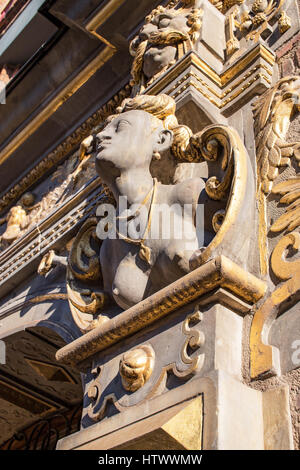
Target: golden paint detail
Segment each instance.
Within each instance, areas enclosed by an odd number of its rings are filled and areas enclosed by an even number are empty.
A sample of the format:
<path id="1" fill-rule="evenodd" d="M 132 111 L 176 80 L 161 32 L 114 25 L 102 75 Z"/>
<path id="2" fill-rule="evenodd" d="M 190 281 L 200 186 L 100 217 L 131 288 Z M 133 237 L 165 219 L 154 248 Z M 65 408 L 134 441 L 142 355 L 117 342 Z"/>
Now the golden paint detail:
<path id="1" fill-rule="evenodd" d="M 21 180 L 0 199 L 0 212 L 3 212 L 12 202 L 18 198 L 49 171 L 62 161 L 67 155 L 76 150 L 83 140 L 84 138 L 89 136 L 95 127 L 104 122 L 107 117 L 115 112 L 115 110 L 125 98 L 129 96 L 131 92 L 131 87 L 127 85 L 121 90 L 102 107 L 90 117 L 79 127 L 62 143 L 36 166 Z"/>
<path id="2" fill-rule="evenodd" d="M 227 56 L 231 55 L 235 52 L 240 49 L 240 45 L 238 40 L 237 39 L 234 34 L 236 27 L 236 17 L 238 13 L 238 9 L 236 7 L 230 14 L 226 16 L 225 29 L 226 34 L 228 38 L 226 42 L 226 52 Z"/>
<path id="3" fill-rule="evenodd" d="M 145 91 L 146 93 L 157 94 L 180 75 L 188 66 L 193 65 L 202 73 L 211 80 L 212 83 L 220 89 L 224 88 L 250 66 L 255 60 L 260 59 L 266 61 L 272 68 L 275 63 L 275 55 L 261 44 L 259 44 L 243 57 L 239 59 L 220 74 L 216 72 L 203 60 L 196 53 L 192 51 L 181 60 L 176 63 L 158 82 L 148 87 Z M 263 63 L 259 66 L 264 69 L 272 78 L 273 70 L 264 65 Z M 220 92 L 219 97 L 223 98 L 222 93 L 230 93 L 232 89 L 226 90 L 225 88 L 224 92 Z M 179 85 L 175 84 L 173 88 L 174 89 Z M 249 76 L 247 71 L 246 76 L 247 78 Z"/>
<path id="4" fill-rule="evenodd" d="M 285 77 L 278 81 L 277 84 L 256 100 L 253 107 L 254 119 L 254 129 L 256 144 L 257 176 L 257 198 L 259 205 L 259 238 L 260 260 L 261 271 L 262 275 L 266 275 L 268 270 L 267 229 L 266 197 L 272 190 L 274 179 L 278 176 L 279 166 L 290 165 L 290 158 L 294 156 L 299 162 L 300 152 L 300 142 L 290 143 L 286 141 L 286 135 L 288 131 L 291 119 L 294 115 L 300 111 L 299 100 L 300 102 L 300 81 L 298 77 Z"/>
<path id="5" fill-rule="evenodd" d="M 51 294 L 46 294 L 34 297 L 29 300 L 30 303 L 37 304 L 54 300 L 67 300 L 68 298 L 67 294 L 61 293 L 49 293 Z"/>
<path id="6" fill-rule="evenodd" d="M 84 333 L 99 326 L 109 319 L 100 313 L 103 309 L 108 299 L 107 294 L 101 289 L 102 281 L 102 276 L 99 257 L 101 243 L 96 234 L 97 219 L 93 217 L 86 221 L 80 229 L 73 242 L 68 259 L 67 276 L 67 291 L 70 309 L 74 321 L 80 330 Z"/>
<path id="7" fill-rule="evenodd" d="M 115 51 L 116 49 L 111 43 L 96 31 L 99 27 L 103 24 L 114 14 L 117 9 L 125 3 L 125 0 L 110 0 L 85 26 L 86 30 L 90 32 L 97 38 L 102 42 Z"/>
<path id="8" fill-rule="evenodd" d="M 234 6 L 238 6 L 242 4 L 243 4 L 244 0 L 209 0 L 211 4 L 215 6 L 220 12 L 224 14 Z"/>
<path id="9" fill-rule="evenodd" d="M 52 268 L 54 264 L 63 264 L 67 266 L 66 281 L 67 294 L 49 294 L 37 297 L 30 301 L 34 303 L 52 300 L 67 299 L 73 319 L 78 328 L 79 328 L 83 334 L 107 321 L 107 318 L 100 313 L 103 309 L 107 302 L 107 295 L 100 287 L 102 283 L 102 277 L 99 259 L 100 242 L 96 236 L 96 228 L 97 222 L 96 218 L 92 217 L 85 221 L 72 243 L 68 258 L 56 256 L 54 251 L 50 250 L 42 259 L 38 268 L 39 275 L 46 275 Z"/>
<path id="10" fill-rule="evenodd" d="M 261 79 L 263 79 L 269 84 L 271 84 L 271 80 L 265 75 L 261 73 L 259 74 L 258 74 L 254 77 L 242 87 L 233 95 L 228 98 L 228 99 L 223 101 L 221 104 L 217 102 L 208 94 L 203 91 L 196 83 L 192 82 L 189 84 L 192 86 L 198 91 L 213 104 L 218 108 L 221 109 L 240 95 L 252 85 L 252 84 Z M 186 86 L 179 90 L 174 96 L 176 97 L 180 95 L 187 87 L 187 84 Z"/>
<path id="11" fill-rule="evenodd" d="M 179 59 L 182 54 L 192 49 L 199 37 L 199 33 L 202 23 L 201 19 L 203 15 L 203 10 L 195 7 L 194 3 L 186 4 L 177 9 L 174 8 L 175 5 L 170 4 L 165 7 L 160 5 L 151 12 L 145 19 L 145 23 L 138 35 L 131 41 L 129 51 L 134 58 L 132 66 L 131 73 L 133 80 L 132 82 L 135 87 L 137 93 L 143 92 L 145 88 L 162 75 Z M 176 46 L 177 50 L 176 59 L 172 61 L 153 76 L 147 78 L 143 72 L 144 56 L 150 45 L 158 46 Z M 177 30 L 161 28 L 159 23 L 160 19 L 164 15 L 171 15 L 174 17 L 181 16 L 186 17 L 187 25 L 189 28 L 188 32 L 184 32 Z M 145 35 L 145 27 L 150 26 L 152 30 Z M 176 6 L 181 4 L 177 1 Z"/>
<path id="12" fill-rule="evenodd" d="M 287 15 L 283 8 L 285 0 L 279 0 L 277 3 L 276 0 L 268 0 L 264 1 L 258 0 L 253 3 L 253 4 L 240 28 L 248 31 L 250 28 L 250 32 L 247 34 L 246 39 L 254 41 L 258 41 L 263 33 L 267 29 L 269 25 L 276 17 L 281 12 L 280 16 L 278 20 L 278 28 L 281 35 L 290 28 L 291 24 L 290 18 Z"/>
<path id="13" fill-rule="evenodd" d="M 10 277 L 29 261 L 37 257 L 50 247 L 53 243 L 70 230 L 83 218 L 93 214 L 98 203 L 102 196 L 98 194 L 90 196 L 87 195 L 97 188 L 101 187 L 101 182 L 97 177 L 90 185 L 72 199 L 62 206 L 51 216 L 42 222 L 36 227 L 4 251 L 0 256 L 0 282 L 3 282 Z M 84 196 L 84 201 L 74 208 Z M 67 217 L 66 212 L 70 212 Z"/>
<path id="14" fill-rule="evenodd" d="M 284 34 L 291 26 L 291 20 L 288 16 L 285 11 L 282 11 L 280 17 L 278 21 L 278 23 L 280 34 Z"/>
<path id="15" fill-rule="evenodd" d="M 36 196 L 29 192 L 24 194 L 18 203 L 10 209 L 6 217 L 0 218 L 0 225 L 6 223 L 6 229 L 4 233 L 0 237 L 0 243 L 4 249 L 5 248 L 15 241 L 18 238 L 22 235 L 22 231 L 28 227 L 30 223 L 31 219 L 29 214 L 31 211 L 39 206 L 39 204 L 33 205 Z"/>
<path id="16" fill-rule="evenodd" d="M 230 7 L 224 8 L 224 3 L 219 1 L 220 6 L 223 3 L 223 5 L 220 9 L 226 16 L 226 28 L 227 44 L 226 42 L 227 57 L 233 54 L 241 47 L 239 45 L 241 38 L 245 37 L 246 41 L 258 42 L 260 38 L 271 33 L 272 30 L 270 25 L 274 25 L 277 21 L 279 33 L 282 35 L 291 27 L 291 20 L 283 8 L 285 0 L 255 0 L 250 8 L 243 0 L 238 2 L 235 1 L 229 2 Z M 236 38 L 235 31 L 239 31 L 239 40 Z"/>
<path id="17" fill-rule="evenodd" d="M 200 252 L 193 261 L 194 268 L 208 261 L 218 249 L 229 232 L 231 227 L 236 224 L 245 199 L 247 185 L 248 171 L 248 161 L 246 151 L 237 132 L 233 129 L 220 125 L 218 126 L 210 126 L 200 133 L 193 142 L 193 144 L 199 145 L 204 159 L 211 161 L 218 161 L 224 173 L 223 179 L 220 181 L 215 177 L 210 177 L 206 183 L 206 191 L 210 198 L 217 200 L 227 199 L 226 215 L 214 238 L 205 250 Z"/>
<path id="18" fill-rule="evenodd" d="M 265 70 L 270 77 L 272 77 L 272 70 L 268 68 L 265 64 L 259 64 L 254 67 L 247 72 L 240 80 L 236 82 L 230 87 L 225 90 L 221 93 L 213 88 L 202 79 L 195 72 L 191 71 L 179 80 L 168 92 L 171 93 L 189 78 L 192 77 L 211 93 L 213 95 L 220 100 L 222 100 L 235 89 L 239 87 L 254 73 L 261 68 Z M 219 103 L 212 99 L 210 95 L 206 93 L 194 82 L 189 82 L 189 84 L 195 87 L 202 94 L 212 102 L 216 106 L 220 109 L 227 105 L 231 101 L 242 93 L 246 89 L 255 81 L 260 78 L 264 78 L 268 84 L 271 84 L 271 80 L 266 76 L 262 74 L 258 74 L 260 75 L 255 75 L 254 79 L 247 83 L 242 87 L 238 91 L 235 95 L 231 97 L 227 100 Z M 175 97 L 179 96 L 183 90 L 182 88 L 172 96 Z"/>
<path id="19" fill-rule="evenodd" d="M 220 229 L 222 224 L 223 224 L 225 217 L 225 211 L 223 210 L 218 210 L 214 215 L 212 219 L 212 223 L 214 231 L 217 233 Z"/>
<path id="20" fill-rule="evenodd" d="M 38 267 L 37 271 L 39 275 L 44 276 L 51 270 L 53 261 L 55 254 L 54 250 L 50 250 L 49 252 L 44 255 Z"/>
<path id="21" fill-rule="evenodd" d="M 207 64 L 198 57 L 198 55 L 192 52 L 180 61 L 172 68 L 157 82 L 147 88 L 145 92 L 154 94 L 158 94 L 161 90 L 165 88 L 175 79 L 174 85 L 166 92 L 174 98 L 176 98 L 181 95 L 189 86 L 193 87 L 216 107 L 221 110 L 241 95 L 256 82 L 263 80 L 266 86 L 270 86 L 273 70 L 266 65 L 263 61 L 265 61 L 273 66 L 275 61 L 274 57 L 263 46 L 259 45 L 243 58 L 220 75 L 216 74 Z M 242 77 L 235 81 L 229 86 L 231 82 L 241 75 L 242 71 L 248 68 L 254 60 L 259 60 L 258 64 L 246 71 Z M 190 70 L 178 80 L 175 78 L 190 66 L 196 67 L 196 71 Z M 199 73 L 204 75 L 210 79 L 211 85 L 199 75 Z"/>
<path id="22" fill-rule="evenodd" d="M 125 390 L 132 392 L 134 392 L 141 388 L 150 377 L 152 373 L 154 367 L 155 355 L 153 348 L 149 345 L 142 345 L 135 349 L 125 353 L 120 361 L 119 370 L 120 375 L 122 380 L 122 384 Z"/>
<path id="23" fill-rule="evenodd" d="M 258 171 L 258 186 L 265 194 L 269 194 L 272 188 L 272 182 L 278 175 L 278 170 L 279 166 L 289 164 L 289 160 L 294 154 L 294 148 L 298 156 L 299 152 L 300 143 L 290 143 L 286 142 L 286 135 L 288 131 L 291 119 L 295 114 L 300 111 L 300 81 L 298 77 L 284 77 L 273 87 L 256 100 L 253 106 L 254 122 L 254 127 L 256 142 L 257 163 Z"/>
<path id="24" fill-rule="evenodd" d="M 224 256 L 219 256 L 193 271 L 172 284 L 127 310 L 121 313 L 113 320 L 109 320 L 101 326 L 89 332 L 69 345 L 59 350 L 56 355 L 58 361 L 76 363 L 96 353 L 104 350 L 124 338 L 150 325 L 184 305 L 219 287 L 226 289 L 248 302 L 255 303 L 265 294 L 267 287 L 264 282 L 244 270 Z"/>
<path id="25" fill-rule="evenodd" d="M 283 237 L 278 243 L 274 249 L 271 258 L 271 266 L 273 271 L 277 278 L 285 282 L 274 290 L 255 313 L 251 327 L 250 340 L 251 362 L 251 376 L 253 379 L 261 376 L 272 375 L 279 373 L 280 367 L 279 363 L 278 352 L 275 348 L 268 344 L 268 335 L 271 326 L 278 314 L 280 305 L 297 293 L 300 289 L 300 260 L 299 258 L 294 261 L 287 261 L 285 257 L 287 249 L 291 248 L 299 253 L 300 243 L 300 234 L 297 232 L 291 232 Z"/>
<path id="26" fill-rule="evenodd" d="M 57 93 L 54 99 L 49 104 L 45 106 L 41 112 L 31 119 L 30 123 L 25 126 L 6 146 L 3 151 L 0 152 L 0 165 L 22 144 L 56 111 L 88 81 L 95 73 L 100 68 L 112 57 L 113 53 L 112 48 L 107 47 L 99 53 L 97 57 L 90 62 L 75 78 L 71 80 L 67 86 Z"/>

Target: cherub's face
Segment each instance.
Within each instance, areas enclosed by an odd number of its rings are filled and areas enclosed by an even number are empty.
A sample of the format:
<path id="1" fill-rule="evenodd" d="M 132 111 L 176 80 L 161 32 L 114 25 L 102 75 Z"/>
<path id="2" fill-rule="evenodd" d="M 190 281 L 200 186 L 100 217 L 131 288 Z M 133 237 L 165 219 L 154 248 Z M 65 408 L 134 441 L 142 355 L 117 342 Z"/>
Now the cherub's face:
<path id="1" fill-rule="evenodd" d="M 157 130 L 153 125 L 150 114 L 146 112 L 138 110 L 133 110 L 121 114 L 110 122 L 96 137 L 96 148 L 97 154 L 96 163 L 97 171 L 104 181 L 110 179 L 109 172 L 116 169 L 122 171 L 134 167 L 143 167 L 150 165 L 156 141 L 157 142 L 159 133 L 163 127 L 158 123 Z"/>
<path id="2" fill-rule="evenodd" d="M 188 34 L 190 28 L 188 25 L 188 15 L 180 14 L 174 11 L 171 10 L 161 13 L 152 19 L 151 23 L 146 24 L 141 30 L 139 34 L 141 40 L 149 39 L 149 44 L 144 56 L 143 71 L 147 78 L 152 77 L 165 67 L 169 65 L 176 57 L 177 48 L 175 46 L 173 41 L 167 41 L 162 44 L 151 43 L 151 34 L 163 34 L 166 32 L 178 32 Z"/>

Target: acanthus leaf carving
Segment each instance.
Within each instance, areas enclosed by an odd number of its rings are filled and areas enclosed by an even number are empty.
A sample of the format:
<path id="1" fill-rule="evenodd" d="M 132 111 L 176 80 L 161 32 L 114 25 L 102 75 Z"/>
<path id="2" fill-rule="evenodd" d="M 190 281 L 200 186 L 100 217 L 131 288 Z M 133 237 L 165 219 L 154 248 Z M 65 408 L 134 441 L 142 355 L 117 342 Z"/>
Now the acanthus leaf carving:
<path id="1" fill-rule="evenodd" d="M 272 192 L 273 184 L 279 173 L 280 166 L 290 165 L 290 158 L 295 157 L 299 162 L 299 142 L 287 142 L 286 137 L 292 117 L 300 111 L 300 81 L 298 77 L 285 77 L 280 80 L 269 90 L 265 94 L 258 98 L 254 104 L 254 129 L 256 145 L 257 179 L 257 197 L 259 205 L 259 216 L 260 220 L 259 229 L 260 265 L 262 274 L 266 275 L 268 271 L 267 232 L 267 217 L 266 198 Z M 283 217 L 271 227 L 271 231 L 278 231 L 284 221 L 295 215 L 293 206 L 289 210 L 289 215 Z M 288 187 L 286 182 L 277 187 L 276 191 L 282 191 L 283 186 Z"/>

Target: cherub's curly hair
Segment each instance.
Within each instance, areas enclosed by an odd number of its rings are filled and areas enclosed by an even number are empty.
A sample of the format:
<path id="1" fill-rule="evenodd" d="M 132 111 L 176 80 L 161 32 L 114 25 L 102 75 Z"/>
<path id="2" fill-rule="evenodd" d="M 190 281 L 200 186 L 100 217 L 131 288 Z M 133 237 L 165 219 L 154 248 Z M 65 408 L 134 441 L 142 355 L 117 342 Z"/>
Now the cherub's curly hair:
<path id="1" fill-rule="evenodd" d="M 191 141 L 193 134 L 190 128 L 184 125 L 179 125 L 175 115 L 176 107 L 175 99 L 165 94 L 161 94 L 156 96 L 152 95 L 137 95 L 137 97 L 125 99 L 117 110 L 118 114 L 133 110 L 140 110 L 148 113 L 155 118 L 158 119 L 165 129 L 171 130 L 173 133 L 173 142 L 171 148 L 172 153 L 178 160 L 189 161 L 197 161 L 198 157 L 198 150 L 194 148 Z M 111 121 L 116 115 L 110 117 Z"/>

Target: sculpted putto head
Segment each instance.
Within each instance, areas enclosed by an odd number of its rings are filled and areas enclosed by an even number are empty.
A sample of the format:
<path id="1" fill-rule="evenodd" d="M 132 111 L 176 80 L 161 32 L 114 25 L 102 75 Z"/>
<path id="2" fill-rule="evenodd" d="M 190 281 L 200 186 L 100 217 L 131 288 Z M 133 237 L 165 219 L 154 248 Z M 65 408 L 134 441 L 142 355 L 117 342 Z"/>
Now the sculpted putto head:
<path id="1" fill-rule="evenodd" d="M 154 78 L 168 67 L 173 64 L 178 57 L 178 44 L 187 43 L 187 48 L 191 48 L 192 43 L 198 38 L 198 32 L 201 26 L 201 20 L 202 11 L 193 7 L 196 1 L 182 2 L 183 8 L 178 9 L 160 6 L 152 11 L 150 15 L 146 17 L 145 24 L 141 29 L 138 35 L 130 44 L 130 53 L 134 56 L 134 60 L 132 68 L 132 74 L 135 84 L 142 86 Z M 193 8 L 185 8 L 189 6 Z"/>
<path id="2" fill-rule="evenodd" d="M 180 152 L 184 151 L 188 144 L 193 132 L 186 126 L 179 125 L 175 114 L 176 105 L 174 99 L 167 95 L 162 94 L 157 96 L 147 95 L 139 95 L 134 98 L 124 100 L 121 106 L 117 109 L 118 114 L 110 116 L 104 129 L 96 135 L 96 143 L 97 157 L 96 162 L 97 170 L 104 182 L 108 184 L 112 178 L 119 176 L 120 172 L 135 168 L 149 168 L 152 158 L 159 158 L 159 153 L 170 148 L 176 157 L 180 157 Z"/>

